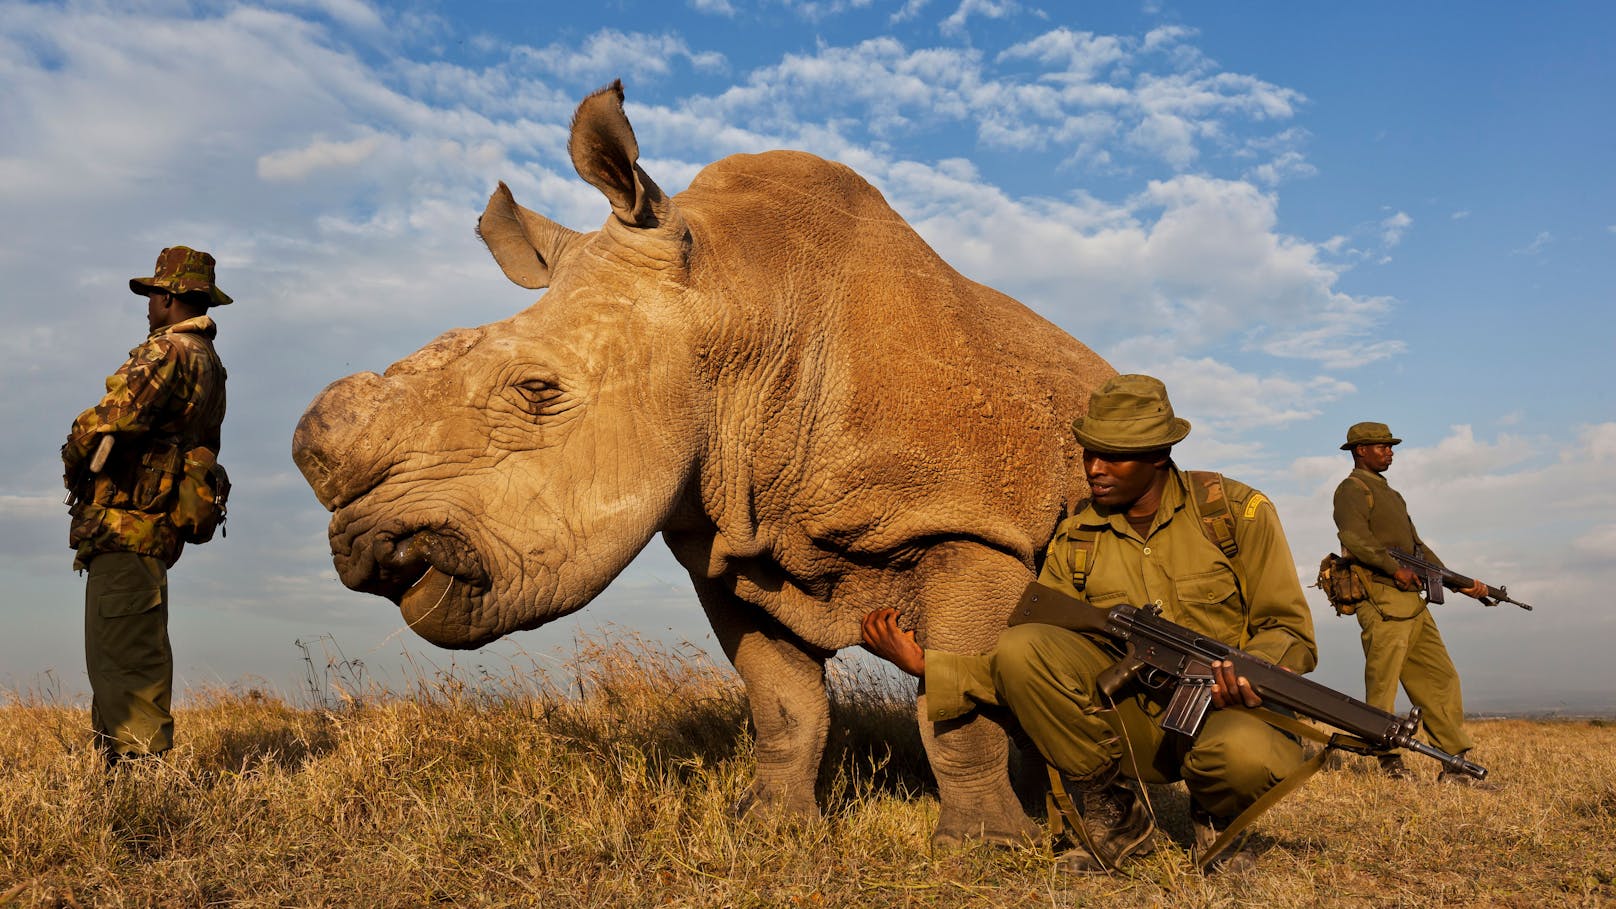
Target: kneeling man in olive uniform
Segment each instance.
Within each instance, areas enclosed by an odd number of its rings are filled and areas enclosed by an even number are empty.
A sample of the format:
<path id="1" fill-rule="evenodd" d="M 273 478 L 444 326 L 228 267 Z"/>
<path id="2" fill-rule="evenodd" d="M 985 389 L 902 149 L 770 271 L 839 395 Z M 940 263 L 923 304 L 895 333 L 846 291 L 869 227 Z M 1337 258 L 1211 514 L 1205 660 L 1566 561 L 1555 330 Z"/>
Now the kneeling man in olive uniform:
<path id="1" fill-rule="evenodd" d="M 224 411 L 226 374 L 212 343 L 218 329 L 207 311 L 232 300 L 215 286 L 213 256 L 178 245 L 161 251 L 153 276 L 129 280 L 130 289 L 147 300 L 149 335 L 107 381 L 105 397 L 76 417 L 62 452 L 72 514 L 70 544 L 76 551 L 74 568 L 87 572 L 85 599 L 85 660 L 93 694 L 92 727 L 110 765 L 126 758 L 160 754 L 172 745 L 171 695 L 173 663 L 169 640 L 167 571 L 179 559 L 184 543 L 172 513 L 188 452 L 204 447 L 217 454 Z"/>
<path id="2" fill-rule="evenodd" d="M 1274 506 L 1262 493 L 1216 474 L 1182 471 L 1171 458 L 1171 447 L 1187 436 L 1190 423 L 1175 416 L 1163 384 L 1148 376 L 1122 374 L 1093 393 L 1087 415 L 1073 422 L 1092 499 L 1059 526 L 1047 550 L 1038 582 L 1099 606 L 1159 606 L 1163 617 L 1299 673 L 1311 670 L 1318 659 L 1309 609 Z M 1063 866 L 1074 872 L 1102 871 L 1153 848 L 1154 821 L 1130 779 L 1153 784 L 1183 780 L 1190 791 L 1197 851 L 1209 849 L 1231 820 L 1304 762 L 1299 743 L 1248 712 L 1214 709 L 1194 739 L 1156 726 L 1165 704 L 1134 681 L 1109 704 L 1095 682 L 1122 654 L 1112 641 L 1041 623 L 1008 627 L 992 652 L 975 656 L 923 649 L 897 626 L 893 609 L 870 612 L 864 623 L 865 646 L 922 679 L 932 721 L 951 719 L 982 705 L 1005 705 L 1060 778 L 1081 816 L 1086 843 L 1062 854 Z M 1224 662 L 1213 690 L 1213 707 L 1256 706 L 1262 701 Z M 1249 864 L 1248 852 L 1228 859 Z"/>
<path id="3" fill-rule="evenodd" d="M 1463 708 L 1459 677 L 1422 594 L 1423 586 L 1414 571 L 1399 564 L 1386 550 L 1393 547 L 1440 566 L 1441 562 L 1420 537 L 1408 513 L 1406 502 L 1382 475 L 1393 462 L 1393 447 L 1401 442 L 1384 423 L 1364 422 L 1350 426 L 1343 449 L 1352 453 L 1353 469 L 1334 491 L 1333 513 L 1343 554 L 1366 581 L 1367 599 L 1356 608 L 1365 658 L 1366 702 L 1392 712 L 1400 683 L 1422 714 L 1423 724 L 1435 747 L 1462 757 L 1475 744 L 1463 727 Z M 1382 772 L 1395 779 L 1412 779 L 1413 773 L 1396 753 L 1380 757 Z M 1491 789 L 1465 774 L 1444 770 L 1439 775 L 1440 781 Z M 1457 591 L 1477 599 L 1486 595 L 1486 585 L 1478 580 L 1472 588 Z"/>

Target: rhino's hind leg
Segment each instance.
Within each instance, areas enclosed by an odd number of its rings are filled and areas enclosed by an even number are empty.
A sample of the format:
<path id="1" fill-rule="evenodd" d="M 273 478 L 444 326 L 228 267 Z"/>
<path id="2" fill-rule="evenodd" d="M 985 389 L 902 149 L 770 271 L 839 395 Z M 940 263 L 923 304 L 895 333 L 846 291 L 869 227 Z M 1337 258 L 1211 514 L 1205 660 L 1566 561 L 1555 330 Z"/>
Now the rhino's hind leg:
<path id="1" fill-rule="evenodd" d="M 1041 831 L 1027 816 L 1006 774 L 1010 743 L 1003 727 L 979 713 L 959 720 L 933 724 L 926 717 L 924 695 L 919 699 L 920 727 L 929 760 L 938 783 L 941 811 L 932 840 L 941 846 L 981 838 L 995 843 L 1023 845 L 1035 842 Z"/>
<path id="2" fill-rule="evenodd" d="M 941 845 L 975 838 L 1004 843 L 1031 843 L 1041 835 L 1038 826 L 1029 819 L 1008 777 L 1011 741 L 1003 725 L 977 711 L 956 719 L 934 724 L 928 719 L 924 694 L 918 701 L 919 723 L 928 758 L 938 783 L 941 811 L 933 840 Z M 1008 615 L 1030 579 L 1027 569 L 1017 560 L 998 550 L 965 541 L 937 546 L 923 559 L 923 572 L 937 584 L 923 594 L 927 607 L 924 647 L 958 653 L 981 653 L 991 650 Z"/>
<path id="3" fill-rule="evenodd" d="M 810 817 L 818 817 L 815 784 L 829 729 L 829 703 L 825 680 L 825 664 L 830 654 L 813 650 L 765 613 L 713 584 L 697 583 L 699 597 L 722 648 L 744 681 L 756 737 L 756 778 L 737 809 L 742 813 L 753 811 Z"/>

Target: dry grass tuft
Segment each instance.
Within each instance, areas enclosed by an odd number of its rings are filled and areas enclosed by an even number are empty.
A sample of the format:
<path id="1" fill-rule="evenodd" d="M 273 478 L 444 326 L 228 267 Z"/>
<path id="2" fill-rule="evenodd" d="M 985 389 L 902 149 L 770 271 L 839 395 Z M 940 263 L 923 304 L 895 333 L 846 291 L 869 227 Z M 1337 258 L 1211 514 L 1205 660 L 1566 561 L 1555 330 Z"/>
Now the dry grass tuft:
<path id="1" fill-rule="evenodd" d="M 1415 785 L 1384 781 L 1364 758 L 1319 776 L 1257 824 L 1258 869 L 1245 875 L 1204 877 L 1189 869 L 1182 788 L 1155 788 L 1151 796 L 1172 841 L 1119 878 L 1073 879 L 1055 873 L 1051 851 L 982 847 L 935 852 L 928 841 L 938 806 L 911 716 L 910 685 L 868 670 L 848 669 L 836 677 L 835 732 L 818 790 L 825 817 L 812 822 L 733 817 L 754 765 L 743 694 L 735 675 L 686 649 L 668 650 L 636 640 L 585 643 L 564 674 L 424 678 L 405 694 L 347 691 L 304 708 L 253 692 L 209 692 L 178 712 L 178 746 L 162 760 L 136 763 L 107 776 L 87 746 L 85 710 L 14 694 L 0 712 L 0 907 L 145 906 L 971 906 L 1588 906 L 1616 904 L 1616 726 L 1604 722 L 1478 721 L 1479 758 L 1506 787 L 1495 793 L 1439 786 L 1430 765 Z"/>

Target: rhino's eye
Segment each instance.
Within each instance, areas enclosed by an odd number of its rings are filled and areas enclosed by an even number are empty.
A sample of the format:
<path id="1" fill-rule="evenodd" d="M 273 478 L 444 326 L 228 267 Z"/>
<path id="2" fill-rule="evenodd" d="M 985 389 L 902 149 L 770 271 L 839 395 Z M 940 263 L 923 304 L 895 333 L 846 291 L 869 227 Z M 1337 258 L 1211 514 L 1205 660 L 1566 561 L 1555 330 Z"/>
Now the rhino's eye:
<path id="1" fill-rule="evenodd" d="M 521 382 L 512 387 L 523 404 L 523 409 L 536 416 L 554 416 L 570 408 L 568 396 L 559 386 L 547 381 L 534 379 Z"/>

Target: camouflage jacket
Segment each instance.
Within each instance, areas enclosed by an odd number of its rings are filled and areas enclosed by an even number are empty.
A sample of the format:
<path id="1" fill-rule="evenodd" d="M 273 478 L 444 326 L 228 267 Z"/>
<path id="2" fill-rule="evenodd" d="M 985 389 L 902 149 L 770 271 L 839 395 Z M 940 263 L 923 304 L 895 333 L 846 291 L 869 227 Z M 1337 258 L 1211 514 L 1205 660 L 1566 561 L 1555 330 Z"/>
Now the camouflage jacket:
<path id="1" fill-rule="evenodd" d="M 70 544 L 76 551 L 75 568 L 83 569 L 96 553 L 130 551 L 158 558 L 171 566 L 178 560 L 183 544 L 169 519 L 185 451 L 200 445 L 218 451 L 225 408 L 226 372 L 212 345 L 218 329 L 211 318 L 204 315 L 153 331 L 106 382 L 106 393 L 99 403 L 78 415 L 62 448 L 65 483 L 72 494 Z M 111 454 L 100 473 L 89 474 L 90 457 L 104 434 L 115 438 Z"/>

